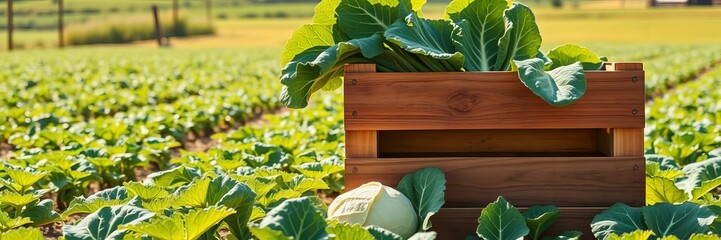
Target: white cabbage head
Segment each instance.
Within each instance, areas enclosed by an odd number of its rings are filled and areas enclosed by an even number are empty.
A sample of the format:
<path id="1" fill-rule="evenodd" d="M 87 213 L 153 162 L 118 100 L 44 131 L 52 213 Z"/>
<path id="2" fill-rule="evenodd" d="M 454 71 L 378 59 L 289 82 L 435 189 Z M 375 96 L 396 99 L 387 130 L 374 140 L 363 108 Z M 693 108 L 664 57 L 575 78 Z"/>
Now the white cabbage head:
<path id="1" fill-rule="evenodd" d="M 390 187 L 385 186 L 378 182 L 370 182 L 338 196 L 330 205 L 328 211 L 328 218 L 350 223 L 353 224 L 360 224 L 364 226 L 377 226 L 391 231 L 407 239 L 416 232 L 418 219 L 413 206 L 409 199 L 399 191 Z"/>

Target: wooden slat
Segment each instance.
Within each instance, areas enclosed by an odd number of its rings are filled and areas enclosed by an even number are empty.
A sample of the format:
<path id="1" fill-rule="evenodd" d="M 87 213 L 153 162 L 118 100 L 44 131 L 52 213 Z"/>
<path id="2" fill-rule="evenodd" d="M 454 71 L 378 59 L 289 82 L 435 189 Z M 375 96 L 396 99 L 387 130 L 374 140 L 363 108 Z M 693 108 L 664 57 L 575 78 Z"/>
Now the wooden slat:
<path id="1" fill-rule="evenodd" d="M 552 205 L 571 207 L 590 206 L 609 206 L 618 201 L 633 206 L 643 206 L 645 199 L 644 173 L 640 167 L 644 164 L 644 157 L 496 157 L 472 158 L 350 158 L 346 161 L 345 183 L 348 190 L 370 181 L 378 181 L 389 186 L 396 187 L 399 180 L 406 174 L 425 167 L 435 166 L 443 170 L 447 178 L 446 207 L 474 207 L 487 204 L 495 200 L 497 196 L 503 196 L 517 206 Z"/>
<path id="2" fill-rule="evenodd" d="M 609 156 L 624 157 L 635 157 L 644 155 L 643 147 L 644 147 L 643 139 L 644 135 L 643 128 L 632 128 L 628 129 L 622 128 L 617 129 L 608 129 L 604 131 L 599 131 L 598 140 L 598 144 L 599 150 Z"/>
<path id="3" fill-rule="evenodd" d="M 465 153 L 481 154 L 476 156 L 483 156 L 483 153 L 551 153 L 563 155 L 563 153 L 593 153 L 598 151 L 596 129 L 555 129 L 551 130 L 545 129 L 530 130 L 502 129 L 495 129 L 491 130 L 440 130 L 418 131 L 379 131 L 379 156 L 391 156 L 406 157 L 402 154 L 436 153 L 440 154 Z"/>
<path id="4" fill-rule="evenodd" d="M 345 135 L 346 139 L 345 143 L 346 145 L 346 158 L 374 158 L 378 156 L 377 145 L 377 131 L 346 131 Z"/>
<path id="5" fill-rule="evenodd" d="M 535 129 L 586 128 L 642 128 L 644 124 L 644 73 L 640 69 L 626 71 L 587 71 L 587 92 L 579 101 L 565 107 L 554 107 L 545 102 L 520 83 L 516 72 L 394 73 L 361 73 L 345 72 L 345 122 L 347 130 L 430 130 L 453 129 Z"/>
<path id="6" fill-rule="evenodd" d="M 431 218 L 433 226 L 430 230 L 438 232 L 438 239 L 465 239 L 466 236 L 475 234 L 478 225 L 478 221 L 482 208 L 442 208 L 440 212 Z M 560 213 L 558 220 L 548 230 L 544 232 L 543 236 L 559 236 L 563 231 L 570 230 L 575 230 L 583 232 L 582 239 L 595 239 L 590 228 L 590 223 L 595 216 L 606 209 L 602 207 L 584 207 L 580 208 L 568 207 L 559 207 Z M 525 208 L 519 208 L 522 212 L 528 210 Z"/>
<path id="7" fill-rule="evenodd" d="M 376 68 L 375 64 L 346 64 L 344 67 L 344 72 L 347 73 L 365 73 L 376 72 Z"/>

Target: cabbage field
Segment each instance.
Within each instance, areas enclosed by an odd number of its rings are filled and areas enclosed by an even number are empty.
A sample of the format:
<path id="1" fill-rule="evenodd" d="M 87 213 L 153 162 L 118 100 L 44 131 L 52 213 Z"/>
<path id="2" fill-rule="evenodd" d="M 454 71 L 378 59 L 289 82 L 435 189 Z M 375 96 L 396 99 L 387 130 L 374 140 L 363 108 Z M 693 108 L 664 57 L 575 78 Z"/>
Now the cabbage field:
<path id="1" fill-rule="evenodd" d="M 362 239 L 367 236 L 378 237 L 383 231 L 325 221 L 328 203 L 343 189 L 344 152 L 343 103 L 342 90 L 316 93 L 305 110 L 288 110 L 280 104 L 280 58 L 277 50 L 202 49 L 194 50 L 164 49 L 105 49 L 101 48 L 18 52 L 0 55 L 0 156 L 3 160 L 0 166 L 0 239 L 246 239 L 250 238 L 265 239 L 319 239 L 332 236 L 336 239 Z M 613 61 L 641 61 L 646 71 L 647 102 L 646 106 L 647 204 L 662 202 L 694 204 L 721 217 L 721 201 L 716 190 L 721 184 L 721 89 L 721 45 L 643 45 L 589 44 L 589 48 Z M 721 218 L 713 218 L 710 222 L 692 226 L 669 226 L 678 236 L 687 231 L 721 233 Z M 652 234 L 657 226 L 640 223 L 637 234 Z"/>

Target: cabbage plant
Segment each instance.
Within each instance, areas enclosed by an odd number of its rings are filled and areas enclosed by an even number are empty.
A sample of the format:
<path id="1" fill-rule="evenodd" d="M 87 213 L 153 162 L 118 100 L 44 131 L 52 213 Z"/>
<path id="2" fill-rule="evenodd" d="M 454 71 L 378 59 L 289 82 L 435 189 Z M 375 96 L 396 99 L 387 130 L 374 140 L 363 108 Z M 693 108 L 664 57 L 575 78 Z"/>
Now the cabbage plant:
<path id="1" fill-rule="evenodd" d="M 444 195 L 446 182 L 444 173 L 439 169 L 434 167 L 430 167 L 415 171 L 403 177 L 397 186 L 398 190 L 385 186 L 378 182 L 370 182 L 338 196 L 330 205 L 328 211 L 328 218 L 351 224 L 358 224 L 368 227 L 376 226 L 390 231 L 405 239 L 415 235 L 414 233 L 428 231 L 431 227 L 430 217 L 437 213 L 445 202 Z"/>
<path id="2" fill-rule="evenodd" d="M 602 240 L 614 239 L 613 235 L 617 235 L 632 234 L 637 231 L 646 231 L 657 237 L 672 239 L 696 239 L 693 235 L 701 235 L 709 233 L 714 222 L 717 216 L 711 208 L 692 202 L 685 202 L 680 204 L 663 203 L 659 203 L 641 208 L 636 208 L 628 206 L 622 203 L 617 203 L 594 218 L 591 224 L 591 227 L 595 237 Z M 718 239 L 718 235 L 711 238 L 697 238 L 700 239 Z"/>
<path id="3" fill-rule="evenodd" d="M 331 90 L 342 86 L 343 65 L 350 63 L 374 63 L 380 72 L 443 72 L 466 71 L 517 71 L 520 81 L 535 94 L 553 106 L 564 106 L 576 101 L 585 93 L 586 81 L 584 70 L 599 70 L 605 60 L 585 48 L 573 45 L 562 45 L 545 54 L 540 51 L 542 40 L 535 18 L 530 8 L 520 3 L 509 4 L 506 0 L 454 0 L 447 6 L 444 19 L 424 19 L 421 9 L 425 0 L 322 0 L 316 8 L 312 24 L 304 25 L 294 32 L 285 47 L 281 56 L 282 73 L 279 80 L 284 86 L 281 97 L 284 104 L 292 108 L 302 108 L 306 106 L 311 95 L 319 90 Z"/>
<path id="4" fill-rule="evenodd" d="M 398 191 L 390 187 L 385 186 L 378 182 L 369 182 L 357 188 L 342 194 L 329 206 L 328 213 L 329 218 L 353 224 L 360 224 L 366 226 L 378 226 L 393 232 L 407 238 L 414 234 L 416 230 L 418 219 L 410 200 Z"/>

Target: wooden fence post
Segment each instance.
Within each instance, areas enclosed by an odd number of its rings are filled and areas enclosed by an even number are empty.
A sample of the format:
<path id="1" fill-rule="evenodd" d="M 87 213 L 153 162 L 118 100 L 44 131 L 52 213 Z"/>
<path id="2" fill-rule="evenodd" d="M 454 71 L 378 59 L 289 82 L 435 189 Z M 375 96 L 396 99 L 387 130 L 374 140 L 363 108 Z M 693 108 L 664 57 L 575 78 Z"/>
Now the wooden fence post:
<path id="1" fill-rule="evenodd" d="M 207 21 L 209 26 L 212 26 L 212 0 L 206 0 L 206 13 Z"/>
<path id="2" fill-rule="evenodd" d="M 172 6 L 173 16 L 173 28 L 172 26 L 173 32 L 172 30 L 174 36 L 175 32 L 175 31 L 178 26 L 179 18 L 178 13 L 179 9 L 178 0 L 173 0 Z"/>
<path id="3" fill-rule="evenodd" d="M 152 5 L 152 10 L 154 22 L 156 37 L 156 41 L 157 39 L 158 46 L 162 46 L 162 33 L 161 26 L 159 20 L 158 13 L 158 9 L 156 5 Z"/>
<path id="4" fill-rule="evenodd" d="M 64 23 L 63 19 L 64 11 L 63 0 L 58 0 L 58 45 L 59 49 L 64 47 Z"/>
<path id="5" fill-rule="evenodd" d="M 7 18 L 8 38 L 8 51 L 12 51 L 13 49 L 13 9 L 12 5 L 13 1 L 11 0 L 7 0 L 7 9 L 8 13 Z"/>

